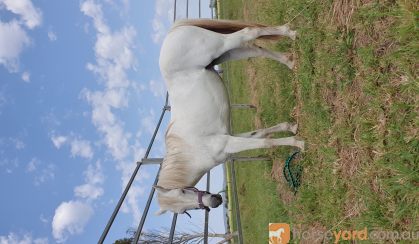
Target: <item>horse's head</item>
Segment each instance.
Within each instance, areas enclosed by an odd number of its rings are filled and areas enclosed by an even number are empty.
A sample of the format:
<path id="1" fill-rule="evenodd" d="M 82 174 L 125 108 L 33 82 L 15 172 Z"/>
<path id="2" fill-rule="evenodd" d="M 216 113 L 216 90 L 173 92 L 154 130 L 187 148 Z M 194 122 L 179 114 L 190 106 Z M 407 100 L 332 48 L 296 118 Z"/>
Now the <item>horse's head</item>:
<path id="1" fill-rule="evenodd" d="M 215 208 L 219 206 L 222 202 L 222 198 L 220 194 L 212 194 L 208 192 L 204 191 L 200 191 L 194 187 L 190 187 L 173 189 L 167 189 L 163 187 L 159 186 L 153 186 L 157 191 L 160 210 L 156 212 L 156 215 L 161 215 L 167 211 L 171 211 L 175 213 L 186 213 L 186 211 L 194 209 L 204 209 Z"/>

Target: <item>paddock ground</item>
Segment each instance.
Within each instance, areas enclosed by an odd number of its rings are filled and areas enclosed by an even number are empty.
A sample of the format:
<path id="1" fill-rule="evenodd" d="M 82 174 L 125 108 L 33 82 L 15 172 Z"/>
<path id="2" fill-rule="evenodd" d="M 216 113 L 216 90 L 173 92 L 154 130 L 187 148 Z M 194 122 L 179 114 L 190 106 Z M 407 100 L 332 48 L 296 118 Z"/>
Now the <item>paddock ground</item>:
<path id="1" fill-rule="evenodd" d="M 304 167 L 302 183 L 298 193 L 294 196 L 284 181 L 282 174 L 282 167 L 288 154 L 292 152 L 291 148 L 246 152 L 245 155 L 269 154 L 274 160 L 270 162 L 242 163 L 236 166 L 240 207 L 245 243 L 267 243 L 268 222 L 284 222 L 299 230 L 314 231 L 372 229 L 399 231 L 419 231 L 419 170 L 418 119 L 419 103 L 418 62 L 419 44 L 418 6 L 416 1 L 330 0 L 326 1 L 280 0 L 221 0 L 219 8 L 220 18 L 237 19 L 273 25 L 278 25 L 288 22 L 301 12 L 290 24 L 299 32 L 298 39 L 294 42 L 285 38 L 278 42 L 257 43 L 274 50 L 293 53 L 298 64 L 292 72 L 285 66 L 266 59 L 250 59 L 224 65 L 224 76 L 229 82 L 229 89 L 232 103 L 251 103 L 257 106 L 257 110 L 233 110 L 232 115 L 233 131 L 237 133 L 270 126 L 283 121 L 293 121 L 299 124 L 298 135 L 306 140 L 306 151 L 297 163 Z M 322 241 L 311 239 L 300 243 L 320 243 Z M 295 235 L 291 243 L 299 243 Z M 235 229 L 235 221 L 231 218 L 232 228 Z"/>

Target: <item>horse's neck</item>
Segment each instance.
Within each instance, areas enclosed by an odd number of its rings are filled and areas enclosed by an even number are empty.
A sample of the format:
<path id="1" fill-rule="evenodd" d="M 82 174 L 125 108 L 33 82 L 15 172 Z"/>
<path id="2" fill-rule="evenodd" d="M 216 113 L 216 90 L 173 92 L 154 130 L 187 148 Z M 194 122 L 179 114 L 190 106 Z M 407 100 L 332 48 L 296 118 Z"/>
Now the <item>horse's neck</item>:
<path id="1" fill-rule="evenodd" d="M 200 169 L 200 164 L 196 162 L 196 156 L 191 153 L 190 145 L 189 145 L 181 138 L 169 132 L 166 136 L 166 142 L 167 152 L 164 160 L 162 164 L 162 168 L 160 172 L 159 181 L 158 185 L 171 189 L 180 188 L 191 186 L 194 186 L 199 180 L 202 177 L 203 173 L 201 174 L 202 169 Z"/>

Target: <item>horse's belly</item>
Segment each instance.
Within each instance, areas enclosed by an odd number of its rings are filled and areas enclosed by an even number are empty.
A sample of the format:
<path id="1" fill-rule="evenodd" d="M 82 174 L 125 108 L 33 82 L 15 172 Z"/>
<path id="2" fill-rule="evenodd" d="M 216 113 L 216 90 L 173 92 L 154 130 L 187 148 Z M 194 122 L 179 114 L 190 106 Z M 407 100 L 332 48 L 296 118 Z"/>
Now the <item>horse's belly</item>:
<path id="1" fill-rule="evenodd" d="M 180 83 L 176 84 L 176 80 L 169 88 L 169 92 L 172 109 L 172 120 L 176 120 L 178 122 L 183 122 L 186 130 L 192 130 L 204 135 L 217 133 L 217 134 L 221 133 L 225 134 L 229 132 L 229 123 L 230 119 L 229 102 L 227 90 L 220 77 L 212 71 L 206 70 L 202 70 L 188 75 L 187 79 L 190 83 Z"/>

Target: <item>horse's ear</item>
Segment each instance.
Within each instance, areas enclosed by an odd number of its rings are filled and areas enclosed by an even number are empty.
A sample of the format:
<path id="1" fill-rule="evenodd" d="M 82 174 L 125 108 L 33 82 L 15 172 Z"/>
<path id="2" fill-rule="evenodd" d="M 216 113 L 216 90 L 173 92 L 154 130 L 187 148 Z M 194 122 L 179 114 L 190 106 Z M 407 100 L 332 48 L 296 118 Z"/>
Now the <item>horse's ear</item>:
<path id="1" fill-rule="evenodd" d="M 153 185 L 153 188 L 157 190 L 158 192 L 162 193 L 166 193 L 170 191 L 170 190 L 157 185 Z"/>
<path id="2" fill-rule="evenodd" d="M 166 211 L 167 213 L 167 210 L 159 209 L 156 213 L 155 211 L 155 215 L 157 215 L 157 216 L 165 213 Z"/>

